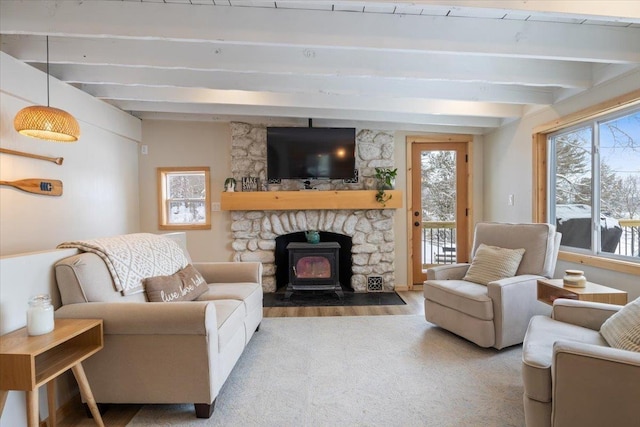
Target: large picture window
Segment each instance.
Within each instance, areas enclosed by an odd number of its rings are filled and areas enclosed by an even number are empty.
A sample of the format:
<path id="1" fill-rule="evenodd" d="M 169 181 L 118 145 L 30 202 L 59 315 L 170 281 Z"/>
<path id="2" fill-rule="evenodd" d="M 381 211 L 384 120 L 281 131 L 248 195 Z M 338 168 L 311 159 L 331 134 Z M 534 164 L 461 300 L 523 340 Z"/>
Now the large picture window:
<path id="1" fill-rule="evenodd" d="M 547 191 L 549 222 L 557 225 L 558 231 L 562 233 L 561 250 L 640 263 L 640 108 L 634 107 L 599 116 L 546 135 L 547 139 L 548 173 L 549 183 Z"/>
<path id="2" fill-rule="evenodd" d="M 192 229 L 211 229 L 210 213 L 209 167 L 176 167 L 174 168 L 158 168 L 159 200 L 159 228 L 163 230 Z"/>

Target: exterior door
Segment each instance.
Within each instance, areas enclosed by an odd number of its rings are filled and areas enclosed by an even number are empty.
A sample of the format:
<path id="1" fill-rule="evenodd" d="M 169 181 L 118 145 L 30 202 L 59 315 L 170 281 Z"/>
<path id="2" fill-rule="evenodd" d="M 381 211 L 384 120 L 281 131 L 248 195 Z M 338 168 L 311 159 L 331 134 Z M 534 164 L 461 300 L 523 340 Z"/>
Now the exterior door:
<path id="1" fill-rule="evenodd" d="M 468 201 L 469 176 L 468 167 L 468 150 L 470 139 L 455 141 L 453 137 L 441 138 L 415 138 L 411 143 L 411 202 L 410 241 L 412 284 L 421 285 L 426 279 L 426 270 L 429 266 L 468 261 L 469 247 L 469 221 L 470 215 Z"/>

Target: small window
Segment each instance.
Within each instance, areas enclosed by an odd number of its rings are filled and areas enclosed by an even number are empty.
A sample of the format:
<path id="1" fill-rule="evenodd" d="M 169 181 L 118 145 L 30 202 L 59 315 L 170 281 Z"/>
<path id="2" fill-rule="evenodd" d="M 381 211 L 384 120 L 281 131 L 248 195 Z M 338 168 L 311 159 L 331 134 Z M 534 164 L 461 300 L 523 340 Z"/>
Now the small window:
<path id="1" fill-rule="evenodd" d="M 158 168 L 159 226 L 160 230 L 197 229 L 210 229 L 211 225 L 209 208 L 210 204 L 210 174 L 209 167 L 172 167 L 170 168 Z"/>

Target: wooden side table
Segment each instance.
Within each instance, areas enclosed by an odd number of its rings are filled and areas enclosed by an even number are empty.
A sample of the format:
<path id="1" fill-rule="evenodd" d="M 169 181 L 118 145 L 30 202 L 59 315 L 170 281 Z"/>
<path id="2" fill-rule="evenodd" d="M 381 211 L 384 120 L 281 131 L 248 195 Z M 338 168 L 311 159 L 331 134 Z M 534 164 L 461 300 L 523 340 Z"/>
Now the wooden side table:
<path id="1" fill-rule="evenodd" d="M 38 390 L 41 385 L 47 384 L 50 427 L 56 424 L 55 389 L 55 378 L 71 369 L 79 385 L 80 390 L 85 399 L 98 426 L 104 426 L 98 409 L 90 388 L 81 362 L 103 348 L 103 327 L 101 319 L 55 319 L 55 330 L 47 334 L 36 336 L 29 336 L 25 327 L 0 337 L 0 416 L 4 407 L 9 390 L 26 391 L 28 427 L 39 427 L 38 402 Z"/>
<path id="2" fill-rule="evenodd" d="M 537 281 L 537 300 L 553 306 L 554 299 L 563 298 L 586 301 L 598 302 L 621 305 L 627 304 L 627 292 L 597 284 L 589 282 L 583 288 L 563 286 L 563 279 L 541 279 Z"/>

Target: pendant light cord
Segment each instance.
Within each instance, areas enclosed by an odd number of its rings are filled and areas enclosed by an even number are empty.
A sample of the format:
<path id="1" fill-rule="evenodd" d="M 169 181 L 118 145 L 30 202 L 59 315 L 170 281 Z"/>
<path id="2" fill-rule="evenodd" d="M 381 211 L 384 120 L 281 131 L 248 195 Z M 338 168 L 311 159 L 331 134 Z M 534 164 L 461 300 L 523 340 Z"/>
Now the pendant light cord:
<path id="1" fill-rule="evenodd" d="M 46 39 L 46 62 L 47 82 L 47 107 L 51 106 L 50 105 L 49 98 L 49 47 L 49 39 L 47 34 Z"/>

